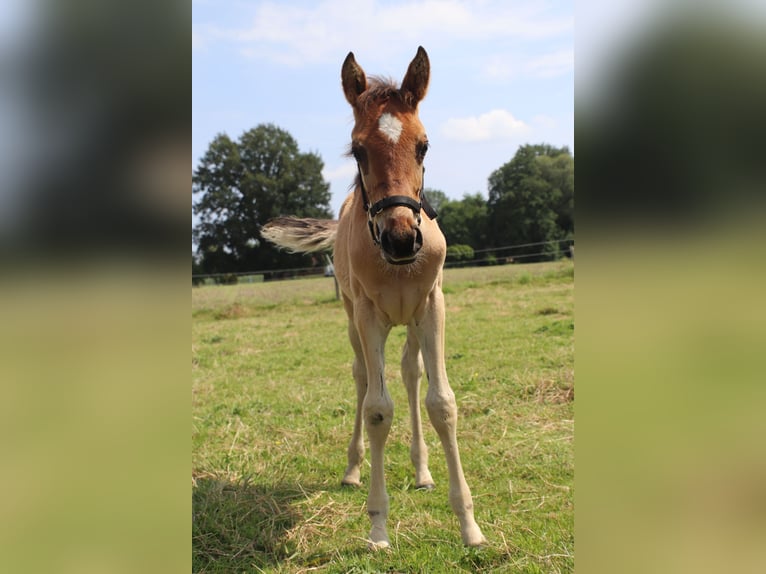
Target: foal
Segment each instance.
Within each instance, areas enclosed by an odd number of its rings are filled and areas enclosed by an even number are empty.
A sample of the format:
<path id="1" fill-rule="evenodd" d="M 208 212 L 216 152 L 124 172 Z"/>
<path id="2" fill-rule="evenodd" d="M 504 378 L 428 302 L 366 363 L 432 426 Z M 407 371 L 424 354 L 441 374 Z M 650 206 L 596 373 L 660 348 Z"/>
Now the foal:
<path id="1" fill-rule="evenodd" d="M 445 311 L 442 290 L 442 269 L 446 253 L 446 241 L 423 194 L 424 160 L 429 143 L 418 115 L 418 104 L 426 94 L 430 73 L 429 58 L 420 46 L 400 86 L 366 76 L 350 52 L 342 65 L 342 86 L 355 118 L 350 151 L 359 166 L 355 189 L 344 201 L 338 220 L 281 218 L 270 221 L 260 233 L 271 242 L 296 252 L 318 251 L 334 247 L 334 267 L 349 320 L 348 333 L 355 355 L 353 370 L 357 395 L 357 409 L 343 485 L 360 485 L 360 467 L 364 455 L 363 422 L 370 442 L 371 470 L 367 509 L 372 525 L 369 537 L 372 549 L 389 546 L 386 524 L 389 506 L 384 473 L 384 446 L 391 426 L 394 408 L 384 378 L 384 347 L 392 325 L 407 325 L 407 337 L 401 361 L 402 378 L 407 390 L 413 438 L 410 451 L 415 470 L 417 488 L 434 488 L 421 426 L 419 385 L 425 368 L 428 384 L 425 406 L 445 452 L 450 484 L 449 501 L 459 520 L 463 544 L 475 546 L 486 542 L 474 518 L 471 493 L 463 475 L 456 436 L 457 409 L 454 394 L 448 383 L 444 354 Z"/>

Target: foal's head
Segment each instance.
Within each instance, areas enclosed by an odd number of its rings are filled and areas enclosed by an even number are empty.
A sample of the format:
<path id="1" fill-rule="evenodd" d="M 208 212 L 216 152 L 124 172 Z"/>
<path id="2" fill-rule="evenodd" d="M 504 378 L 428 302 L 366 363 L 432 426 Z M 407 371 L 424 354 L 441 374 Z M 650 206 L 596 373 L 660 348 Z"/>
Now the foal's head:
<path id="1" fill-rule="evenodd" d="M 417 54 L 410 64 L 400 87 L 377 78 L 368 79 L 363 70 L 355 61 L 353 53 L 349 53 L 342 66 L 342 85 L 346 98 L 353 108 L 355 123 L 352 133 L 351 153 L 359 165 L 359 183 L 373 241 L 380 246 L 387 261 L 393 264 L 406 264 L 414 261 L 423 243 L 421 229 L 421 207 L 424 170 L 423 163 L 428 146 L 425 130 L 418 116 L 418 104 L 426 94 L 430 72 L 428 56 L 423 48 L 419 47 Z M 432 219 L 435 213 L 428 213 Z"/>

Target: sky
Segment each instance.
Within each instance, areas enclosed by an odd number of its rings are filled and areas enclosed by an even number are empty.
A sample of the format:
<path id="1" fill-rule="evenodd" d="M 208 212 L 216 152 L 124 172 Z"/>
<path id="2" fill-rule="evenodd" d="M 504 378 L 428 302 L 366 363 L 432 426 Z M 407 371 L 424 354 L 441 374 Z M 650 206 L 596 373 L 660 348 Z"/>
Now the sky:
<path id="1" fill-rule="evenodd" d="M 340 78 L 341 64 L 350 50 L 368 75 L 387 76 L 400 83 L 420 44 L 428 51 L 431 65 L 430 91 L 420 105 L 420 116 L 431 144 L 426 164 L 426 188 L 438 189 L 454 200 L 478 192 L 487 197 L 487 179 L 492 172 L 511 160 L 520 145 L 543 143 L 568 147 L 574 154 L 574 10 L 572 1 L 504 0 L 454 0 L 390 1 L 368 0 L 280 1 L 192 0 L 192 151 L 194 168 L 216 134 L 225 133 L 234 138 L 262 123 L 272 123 L 292 134 L 302 151 L 318 153 L 324 162 L 323 176 L 331 185 L 333 211 L 336 217 L 356 172 L 354 161 L 344 156 L 353 123 L 352 112 L 342 93 Z"/>

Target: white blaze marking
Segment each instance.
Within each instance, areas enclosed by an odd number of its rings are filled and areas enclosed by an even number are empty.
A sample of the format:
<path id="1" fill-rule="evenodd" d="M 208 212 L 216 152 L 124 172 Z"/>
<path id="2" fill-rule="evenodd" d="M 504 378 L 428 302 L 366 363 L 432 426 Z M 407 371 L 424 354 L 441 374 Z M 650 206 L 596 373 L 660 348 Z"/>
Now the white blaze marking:
<path id="1" fill-rule="evenodd" d="M 390 139 L 393 143 L 397 143 L 402 131 L 402 122 L 390 113 L 384 113 L 379 120 L 379 130 Z"/>

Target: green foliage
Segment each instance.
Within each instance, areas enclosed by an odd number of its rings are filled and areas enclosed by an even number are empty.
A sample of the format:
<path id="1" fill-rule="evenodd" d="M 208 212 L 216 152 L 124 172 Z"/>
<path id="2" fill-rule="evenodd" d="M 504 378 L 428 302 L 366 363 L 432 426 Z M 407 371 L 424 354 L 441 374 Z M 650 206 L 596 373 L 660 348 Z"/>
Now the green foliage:
<path id="1" fill-rule="evenodd" d="M 469 245 L 464 245 L 461 244 L 448 246 L 446 257 L 447 262 L 464 262 L 473 260 L 474 256 L 474 249 Z"/>
<path id="2" fill-rule="evenodd" d="M 521 146 L 512 160 L 491 174 L 489 178 L 488 232 L 495 246 L 515 245 L 560 240 L 574 232 L 574 160 L 567 147 L 555 148 L 546 144 Z M 556 244 L 549 247 L 534 245 L 515 252 L 514 257 L 543 252 L 542 254 L 523 259 L 529 261 L 551 258 L 558 250 Z"/>
<path id="3" fill-rule="evenodd" d="M 243 133 L 237 142 L 224 133 L 215 137 L 193 174 L 193 212 L 200 220 L 193 230 L 193 238 L 202 257 L 200 264 L 205 273 L 214 273 L 305 266 L 311 262 L 310 258 L 280 252 L 261 238 L 259 232 L 260 226 L 273 217 L 281 215 L 293 215 L 311 217 L 331 217 L 329 184 L 324 181 L 321 174 L 323 163 L 320 157 L 313 153 L 301 153 L 296 142 L 289 133 L 271 124 L 264 124 Z"/>
<path id="4" fill-rule="evenodd" d="M 491 253 L 489 253 L 481 260 L 481 265 L 486 266 L 498 265 L 499 261 L 496 256 Z"/>
<path id="5" fill-rule="evenodd" d="M 556 239 L 573 235 L 574 231 L 574 159 L 567 151 L 555 156 L 541 155 L 535 159 L 541 178 L 551 186 L 551 202 L 552 208 L 556 215 L 556 224 L 559 232 Z"/>
<path id="6" fill-rule="evenodd" d="M 244 133 L 237 142 L 222 133 L 214 139 L 193 175 L 193 211 L 200 221 L 193 230 L 193 238 L 198 246 L 197 261 L 193 263 L 194 273 L 226 273 L 322 265 L 321 257 L 283 253 L 260 238 L 259 229 L 268 219 L 277 216 L 330 217 L 329 186 L 321 177 L 322 161 L 316 154 L 300 154 L 296 141 L 286 132 L 272 125 L 262 125 Z M 522 146 L 510 161 L 490 175 L 488 201 L 479 193 L 465 194 L 461 200 L 450 200 L 443 191 L 430 188 L 424 190 L 429 202 L 439 214 L 438 221 L 449 246 L 469 246 L 475 250 L 531 243 L 571 240 L 574 236 L 574 160 L 568 149 L 539 144 Z M 552 243 L 503 252 L 487 253 L 483 265 L 492 265 L 509 261 L 525 262 L 559 258 L 562 246 Z M 455 262 L 472 260 L 475 254 L 453 249 L 447 255 Z"/>
<path id="7" fill-rule="evenodd" d="M 489 181 L 489 200 L 485 199 L 480 193 L 465 194 L 461 200 L 441 199 L 438 221 L 449 245 L 470 245 L 476 250 L 497 247 L 574 239 L 574 158 L 566 147 L 556 148 L 546 144 L 522 145 L 510 161 L 491 174 Z M 522 262 L 559 258 L 559 244 L 553 243 L 548 245 L 535 245 L 485 257 L 484 264 L 491 265 L 510 257 Z M 436 194 L 432 189 L 429 194 Z"/>
<path id="8" fill-rule="evenodd" d="M 203 281 L 202 278 L 194 277 L 196 275 L 204 273 L 204 272 L 200 263 L 200 257 L 199 257 L 193 253 L 192 256 L 192 285 L 194 286 L 202 284 Z"/>
<path id="9" fill-rule="evenodd" d="M 442 203 L 438 221 L 448 245 L 465 244 L 477 249 L 484 248 L 486 244 L 487 202 L 481 194 L 477 193 L 472 195 L 466 193 L 461 201 L 449 200 Z"/>
<path id="10" fill-rule="evenodd" d="M 424 191 L 425 195 L 429 203 L 439 215 L 441 217 L 441 211 L 442 206 L 448 199 L 445 193 L 439 190 L 434 189 L 425 187 Z"/>

